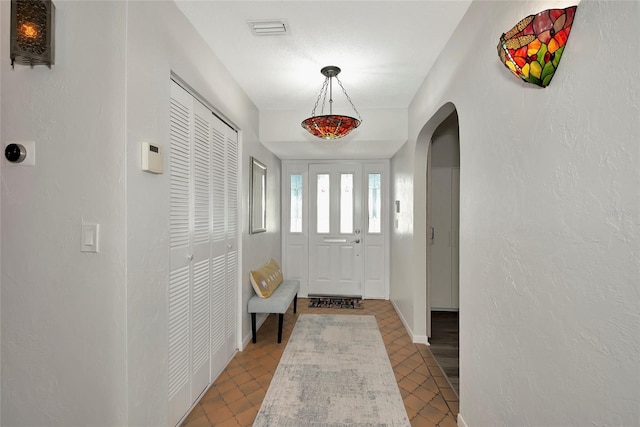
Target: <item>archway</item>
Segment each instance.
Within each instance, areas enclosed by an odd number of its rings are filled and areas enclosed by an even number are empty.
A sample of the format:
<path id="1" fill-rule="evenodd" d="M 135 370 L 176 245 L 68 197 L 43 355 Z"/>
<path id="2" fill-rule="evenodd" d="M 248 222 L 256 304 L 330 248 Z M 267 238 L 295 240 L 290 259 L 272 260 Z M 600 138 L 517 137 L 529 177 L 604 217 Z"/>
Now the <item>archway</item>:
<path id="1" fill-rule="evenodd" d="M 440 108 L 427 122 L 419 134 L 416 147 L 414 183 L 414 239 L 416 260 L 422 260 L 421 267 L 416 273 L 418 281 L 425 289 L 425 305 L 424 320 L 429 341 L 434 341 L 432 327 L 432 309 L 442 312 L 456 314 L 447 316 L 455 321 L 455 348 L 448 349 L 448 353 L 455 351 L 455 359 L 444 361 L 443 370 L 451 376 L 452 388 L 457 389 L 458 365 L 457 343 L 458 333 L 458 288 L 457 284 L 458 268 L 458 238 L 457 227 L 450 227 L 458 224 L 457 220 L 447 228 L 441 224 L 433 230 L 433 183 L 438 186 L 437 193 L 442 194 L 442 183 L 448 183 L 449 201 L 445 209 L 437 208 L 440 217 L 454 214 L 452 218 L 459 218 L 456 211 L 459 194 L 457 187 L 459 172 L 459 131 L 457 108 L 451 103 L 447 103 Z M 434 287 L 434 280 L 441 281 L 448 278 L 449 282 L 444 286 Z M 433 175 L 433 167 L 438 168 L 437 179 Z M 443 258 L 443 250 L 449 250 L 448 254 Z M 436 263 L 439 269 L 434 273 L 433 268 Z"/>
<path id="2" fill-rule="evenodd" d="M 459 229 L 460 161 L 459 128 L 457 112 L 454 110 L 436 129 L 432 136 L 427 163 L 427 235 L 428 239 L 427 284 L 429 299 L 428 313 L 431 329 L 429 334 L 430 350 L 446 376 L 454 392 L 459 393 Z"/>

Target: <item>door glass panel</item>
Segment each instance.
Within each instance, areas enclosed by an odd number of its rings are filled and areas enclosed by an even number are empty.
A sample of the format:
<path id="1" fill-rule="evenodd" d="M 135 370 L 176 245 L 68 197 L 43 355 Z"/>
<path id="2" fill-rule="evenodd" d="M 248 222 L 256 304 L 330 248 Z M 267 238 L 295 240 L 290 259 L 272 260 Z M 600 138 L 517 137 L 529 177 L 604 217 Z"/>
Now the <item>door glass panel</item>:
<path id="1" fill-rule="evenodd" d="M 377 173 L 368 174 L 368 233 L 381 233 L 381 174 Z"/>
<path id="2" fill-rule="evenodd" d="M 290 179 L 290 233 L 301 233 L 302 231 L 302 175 L 298 174 L 291 174 Z"/>
<path id="3" fill-rule="evenodd" d="M 353 174 L 349 173 L 350 174 L 341 174 L 340 199 L 340 233 L 350 234 L 353 233 L 354 200 L 353 187 Z"/>
<path id="4" fill-rule="evenodd" d="M 317 177 L 317 233 L 330 233 L 330 174 L 318 174 Z"/>

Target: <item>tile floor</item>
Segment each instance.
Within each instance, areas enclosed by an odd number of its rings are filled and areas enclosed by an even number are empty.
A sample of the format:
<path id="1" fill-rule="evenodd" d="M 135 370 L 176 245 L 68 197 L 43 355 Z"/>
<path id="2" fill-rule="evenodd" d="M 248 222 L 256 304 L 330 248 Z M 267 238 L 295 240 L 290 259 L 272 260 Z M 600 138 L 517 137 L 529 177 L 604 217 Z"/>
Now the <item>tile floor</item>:
<path id="1" fill-rule="evenodd" d="M 257 344 L 250 343 L 244 351 L 238 353 L 183 422 L 182 427 L 229 426 L 251 426 L 257 414 L 298 316 L 302 313 L 364 315 L 375 315 L 392 365 L 411 425 L 423 427 L 439 426 L 444 427 L 456 426 L 458 400 L 426 345 L 413 344 L 389 300 L 364 300 L 364 309 L 330 309 L 308 308 L 308 300 L 300 298 L 298 302 L 298 313 L 294 315 L 291 307 L 285 315 L 282 343 L 277 345 L 277 315 L 271 314 L 257 333 Z"/>

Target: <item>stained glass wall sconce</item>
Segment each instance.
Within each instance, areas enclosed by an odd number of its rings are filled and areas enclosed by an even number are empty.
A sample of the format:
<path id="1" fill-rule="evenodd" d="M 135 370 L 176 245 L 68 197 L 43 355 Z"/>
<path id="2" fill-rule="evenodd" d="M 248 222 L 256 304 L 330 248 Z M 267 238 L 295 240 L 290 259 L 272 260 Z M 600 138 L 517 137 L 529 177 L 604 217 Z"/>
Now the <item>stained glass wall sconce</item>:
<path id="1" fill-rule="evenodd" d="M 510 30 L 502 35 L 497 48 L 500 59 L 513 74 L 525 81 L 543 87 L 548 86 L 558 66 L 569 36 L 577 7 L 573 6 L 565 9 L 549 9 L 523 19 Z"/>
<path id="2" fill-rule="evenodd" d="M 12 68 L 15 62 L 26 65 L 46 65 L 50 68 L 54 61 L 54 21 L 55 7 L 51 0 L 11 0 L 11 28 L 10 53 Z"/>

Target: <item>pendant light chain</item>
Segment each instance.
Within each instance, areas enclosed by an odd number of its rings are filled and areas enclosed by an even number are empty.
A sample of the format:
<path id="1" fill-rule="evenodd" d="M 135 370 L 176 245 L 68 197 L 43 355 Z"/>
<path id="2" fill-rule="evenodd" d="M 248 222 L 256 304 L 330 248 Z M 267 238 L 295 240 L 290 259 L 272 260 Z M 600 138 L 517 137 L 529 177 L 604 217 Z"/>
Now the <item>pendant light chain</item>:
<path id="1" fill-rule="evenodd" d="M 324 111 L 324 107 L 326 100 L 327 87 L 328 85 L 329 77 L 326 77 L 324 81 L 317 99 L 311 113 L 312 117 L 315 117 L 316 115 L 315 113 L 319 103 L 320 99 L 323 98 L 322 106 L 321 111 L 321 115 Z"/>
<path id="2" fill-rule="evenodd" d="M 322 98 L 321 110 L 321 114 L 325 113 L 324 112 L 324 108 L 326 104 L 326 97 L 328 90 L 328 86 L 330 82 L 331 77 L 326 77 L 321 88 L 321 89 L 311 113 L 312 117 L 317 115 L 315 114 L 321 98 Z M 361 116 L 351 99 L 339 78 L 336 76 L 334 76 L 341 88 L 346 98 L 355 112 L 358 115 L 358 119 L 362 122 Z M 333 101 L 330 99 L 330 103 Z M 332 114 L 332 112 L 329 113 Z"/>
<path id="3" fill-rule="evenodd" d="M 343 92 L 348 101 L 358 116 L 358 120 L 361 122 L 362 122 L 362 118 L 361 118 L 360 114 L 352 101 L 350 97 L 347 93 L 346 90 L 337 76 L 336 74 L 335 78 L 339 84 L 342 89 Z"/>

